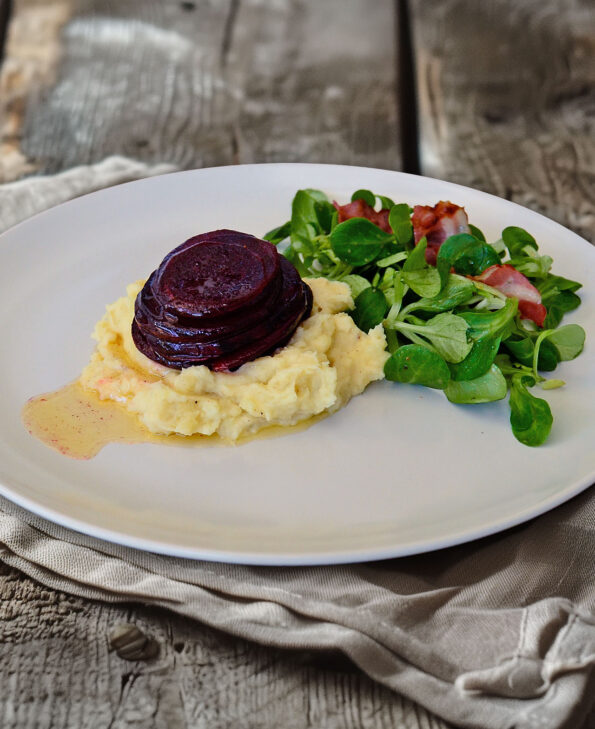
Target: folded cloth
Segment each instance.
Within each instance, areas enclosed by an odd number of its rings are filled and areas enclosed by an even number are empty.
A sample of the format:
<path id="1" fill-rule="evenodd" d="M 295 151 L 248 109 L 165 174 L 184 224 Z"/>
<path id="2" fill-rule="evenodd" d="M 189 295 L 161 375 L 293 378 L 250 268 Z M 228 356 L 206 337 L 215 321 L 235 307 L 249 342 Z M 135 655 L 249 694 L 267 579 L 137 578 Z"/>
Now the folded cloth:
<path id="1" fill-rule="evenodd" d="M 28 218 L 37 213 L 76 197 L 113 185 L 174 171 L 176 167 L 168 164 L 148 165 L 122 156 L 112 156 L 97 164 L 73 168 L 53 176 L 30 177 L 0 186 L 0 232 Z"/>
<path id="2" fill-rule="evenodd" d="M 595 496 L 592 489 L 527 524 L 483 540 L 429 554 L 366 564 L 318 567 L 264 568 L 194 561 L 153 554 L 97 540 L 45 521 L 0 497 L 0 559 L 49 587 L 107 602 L 132 601 L 161 606 L 243 638 L 278 647 L 341 650 L 372 678 L 407 696 L 458 726 L 497 729 L 580 726 L 595 698 Z M 52 177 L 14 183 L 0 190 L 0 224 L 14 223 L 16 206 L 31 213 L 66 197 L 157 171 L 119 157 Z"/>

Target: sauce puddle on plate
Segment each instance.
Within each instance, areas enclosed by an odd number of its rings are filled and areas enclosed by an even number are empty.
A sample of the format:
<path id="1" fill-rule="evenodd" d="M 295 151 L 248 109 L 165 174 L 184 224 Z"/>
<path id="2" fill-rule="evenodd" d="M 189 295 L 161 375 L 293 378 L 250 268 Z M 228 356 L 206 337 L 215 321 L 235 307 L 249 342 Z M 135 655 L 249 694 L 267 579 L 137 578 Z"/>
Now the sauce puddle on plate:
<path id="1" fill-rule="evenodd" d="M 239 445 L 255 439 L 276 437 L 303 430 L 325 417 L 326 413 L 311 418 L 294 426 L 269 426 L 252 435 L 243 437 L 237 441 L 228 441 L 216 435 L 159 435 L 149 432 L 136 417 L 115 401 L 101 400 L 95 392 L 83 388 L 78 380 L 56 391 L 34 397 L 27 401 L 22 412 L 23 423 L 30 434 L 58 452 L 73 459 L 86 460 L 93 458 L 102 448 L 110 443 L 156 443 L 164 445 L 202 446 Z"/>

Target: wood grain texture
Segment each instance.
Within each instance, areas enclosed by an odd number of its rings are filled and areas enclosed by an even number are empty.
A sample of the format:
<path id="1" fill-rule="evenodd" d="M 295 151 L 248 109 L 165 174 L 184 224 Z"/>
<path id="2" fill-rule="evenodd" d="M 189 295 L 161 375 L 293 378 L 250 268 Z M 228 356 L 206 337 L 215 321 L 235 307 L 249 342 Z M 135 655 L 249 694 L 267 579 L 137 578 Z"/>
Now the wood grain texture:
<path id="1" fill-rule="evenodd" d="M 0 0 L 0 64 L 4 55 L 4 47 L 7 29 L 12 9 L 12 0 Z"/>
<path id="2" fill-rule="evenodd" d="M 371 5 L 362 0 L 344 3 L 339 0 L 282 2 L 271 0 L 222 0 L 211 2 L 77 0 L 73 15 L 63 31 L 63 57 L 57 81 L 28 106 L 23 133 L 23 152 L 44 171 L 51 172 L 119 153 L 150 162 L 166 160 L 185 168 L 245 162 L 284 161 L 335 162 L 398 168 L 400 163 L 395 77 L 393 1 L 382 0 Z"/>
<path id="3" fill-rule="evenodd" d="M 0 565 L 0 725 L 4 729 L 47 729 L 92 727 L 96 729 L 176 729 L 184 727 L 211 729 L 246 727 L 297 729 L 320 727 L 331 729 L 392 729 L 447 729 L 447 725 L 405 699 L 367 679 L 340 656 L 293 653 L 261 647 L 231 637 L 163 611 L 134 606 L 117 606 L 94 603 L 43 587 L 23 575 Z M 121 622 L 132 622 L 159 644 L 159 655 L 151 661 L 129 662 L 109 651 L 108 636 L 112 627 Z"/>
<path id="4" fill-rule="evenodd" d="M 422 173 L 486 190 L 536 210 L 568 226 L 592 241 L 595 217 L 595 14 L 592 0 L 485 0 L 480 3 L 467 0 L 411 0 L 419 105 Z"/>
<path id="5" fill-rule="evenodd" d="M 68 17 L 70 0 L 54 0 L 49 4 L 41 0 L 0 0 L 0 24 L 12 5 L 11 21 L 6 33 L 5 54 L 0 71 L 0 183 L 16 179 L 35 170 L 35 165 L 25 158 L 21 150 L 21 143 L 25 108 L 33 103 L 41 88 L 50 85 L 54 79 L 54 73 L 60 58 L 61 45 L 59 41 L 60 30 Z"/>

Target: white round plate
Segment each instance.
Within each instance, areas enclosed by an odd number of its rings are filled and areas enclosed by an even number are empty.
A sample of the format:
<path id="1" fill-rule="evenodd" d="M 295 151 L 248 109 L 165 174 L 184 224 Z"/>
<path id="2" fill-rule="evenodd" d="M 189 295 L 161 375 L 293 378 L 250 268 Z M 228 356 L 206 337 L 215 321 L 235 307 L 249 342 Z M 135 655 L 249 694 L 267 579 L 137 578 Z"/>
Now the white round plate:
<path id="1" fill-rule="evenodd" d="M 132 547 L 178 556 L 263 565 L 318 564 L 368 560 L 407 555 L 449 546 L 497 532 L 547 511 L 591 485 L 595 477 L 595 249 L 584 240 L 550 220 L 507 201 L 451 183 L 389 171 L 341 166 L 282 164 L 216 168 L 173 174 L 118 186 L 71 201 L 22 223 L 0 237 L 0 340 L 5 345 L 0 370 L 4 393 L 0 417 L 0 493 L 31 511 L 75 530 Z M 568 386 L 539 395 L 549 399 L 555 418 L 549 441 L 539 449 L 520 445 L 511 434 L 507 402 L 470 406 L 452 406 L 440 391 L 383 382 L 374 384 L 341 411 L 306 430 L 278 438 L 257 440 L 238 447 L 197 448 L 112 444 L 90 461 L 69 460 L 30 436 L 21 423 L 21 410 L 28 397 L 58 388 L 76 378 L 92 353 L 90 334 L 106 305 L 122 295 L 127 283 L 151 272 L 169 250 L 196 233 L 224 227 L 260 235 L 289 218 L 292 196 L 301 187 L 317 187 L 344 203 L 357 188 L 368 188 L 402 202 L 429 204 L 445 199 L 465 206 L 471 220 L 494 241 L 508 224 L 527 228 L 537 239 L 541 252 L 554 256 L 554 272 L 583 282 L 582 306 L 564 320 L 578 322 L 588 331 L 585 351 L 577 360 L 560 365 L 556 373 Z"/>

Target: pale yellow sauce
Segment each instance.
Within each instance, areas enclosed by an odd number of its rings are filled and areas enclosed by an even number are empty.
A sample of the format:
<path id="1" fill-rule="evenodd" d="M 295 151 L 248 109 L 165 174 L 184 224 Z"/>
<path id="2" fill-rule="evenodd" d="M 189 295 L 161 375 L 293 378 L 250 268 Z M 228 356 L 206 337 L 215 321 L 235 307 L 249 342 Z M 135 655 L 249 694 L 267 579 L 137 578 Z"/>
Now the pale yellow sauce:
<path id="1" fill-rule="evenodd" d="M 251 435 L 235 441 L 228 441 L 216 435 L 207 436 L 201 435 L 184 436 L 175 434 L 161 435 L 152 433 L 141 424 L 138 418 L 114 401 L 101 400 L 95 392 L 83 388 L 78 380 L 56 391 L 33 397 L 25 404 L 22 414 L 23 422 L 28 432 L 48 446 L 73 459 L 86 460 L 93 458 L 104 447 L 110 443 L 153 443 L 178 446 L 202 446 L 239 445 L 260 438 L 273 438 L 303 430 L 326 417 L 328 413 L 322 413 L 293 426 L 271 426 Z"/>

